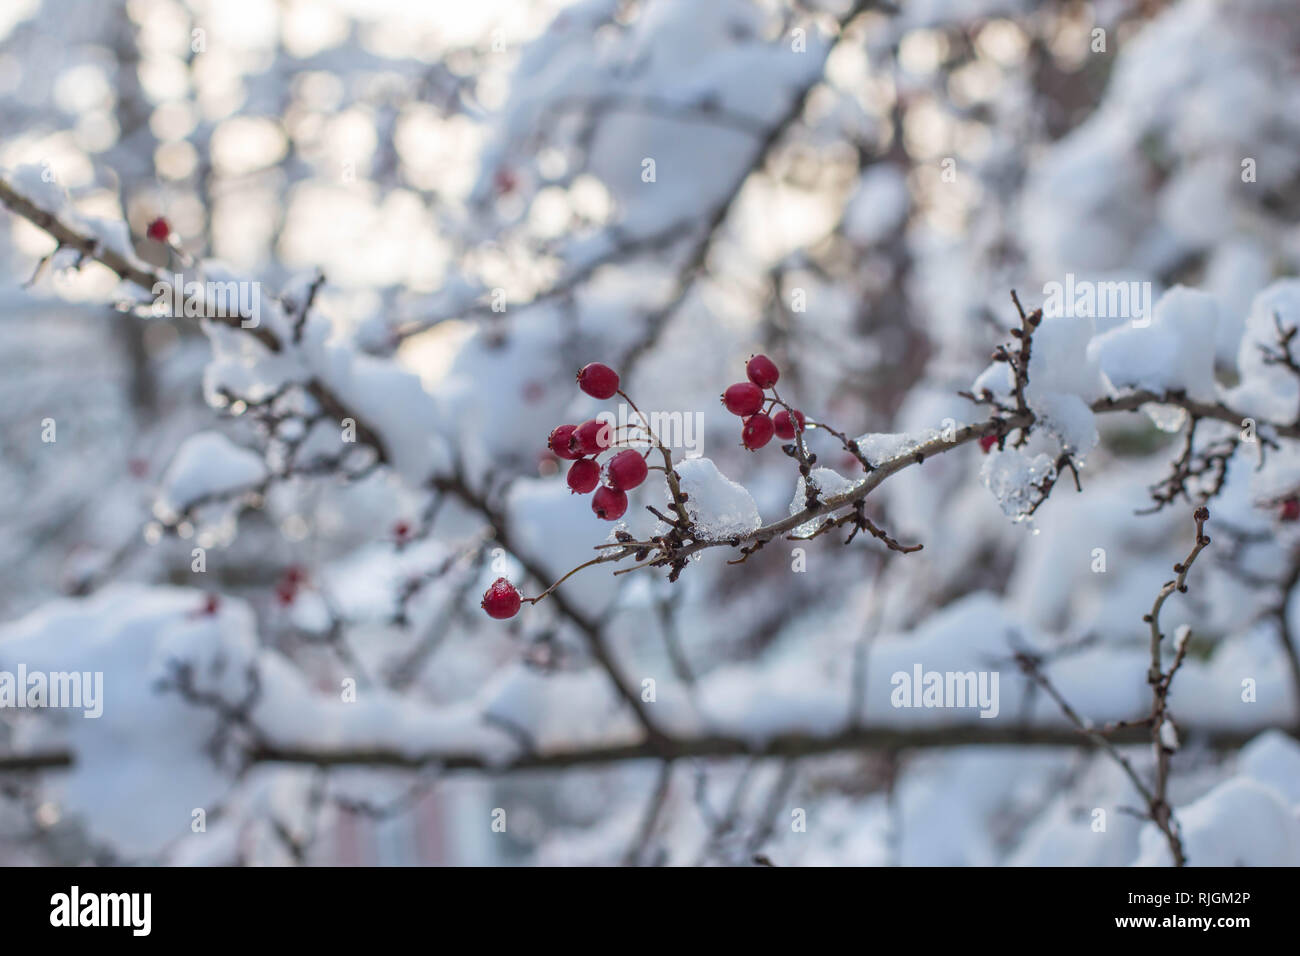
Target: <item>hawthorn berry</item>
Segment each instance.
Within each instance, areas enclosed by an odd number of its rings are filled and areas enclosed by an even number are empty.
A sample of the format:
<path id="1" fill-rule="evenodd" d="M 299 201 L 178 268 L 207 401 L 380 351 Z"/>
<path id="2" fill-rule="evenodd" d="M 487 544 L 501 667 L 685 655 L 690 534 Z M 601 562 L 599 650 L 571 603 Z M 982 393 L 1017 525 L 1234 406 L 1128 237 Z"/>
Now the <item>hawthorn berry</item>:
<path id="1" fill-rule="evenodd" d="M 762 389 L 770 388 L 775 385 L 779 378 L 779 369 L 767 356 L 759 354 L 752 357 L 747 364 L 746 369 L 749 380 L 755 385 Z"/>
<path id="2" fill-rule="evenodd" d="M 602 400 L 611 398 L 618 392 L 620 380 L 616 372 L 607 366 L 600 363 L 590 363 L 582 368 L 577 375 L 577 381 L 582 391 L 594 397 Z"/>
<path id="3" fill-rule="evenodd" d="M 796 429 L 796 423 L 799 431 L 803 430 L 805 426 L 805 417 L 802 412 L 795 410 L 793 412 L 782 409 L 773 416 L 773 422 L 776 436 L 783 440 L 790 440 L 795 437 Z"/>
<path id="4" fill-rule="evenodd" d="M 756 385 L 749 382 L 733 384 L 722 394 L 722 402 L 729 412 L 738 416 L 745 417 L 757 413 L 763 405 L 764 398 L 762 390 Z"/>
<path id="5" fill-rule="evenodd" d="M 607 473 L 610 486 L 618 490 L 627 491 L 636 488 L 647 478 L 648 466 L 640 453 L 629 448 L 617 454 L 607 463 Z"/>
<path id="6" fill-rule="evenodd" d="M 506 195 L 512 193 L 518 185 L 518 180 L 513 171 L 506 167 L 502 167 L 495 172 L 493 182 L 494 188 L 499 195 Z"/>
<path id="7" fill-rule="evenodd" d="M 989 434 L 982 436 L 979 440 L 979 444 L 983 452 L 988 453 L 997 443 L 999 437 L 995 434 Z"/>
<path id="8" fill-rule="evenodd" d="M 1284 521 L 1292 522 L 1300 520 L 1300 499 L 1293 497 L 1285 500 L 1283 504 L 1280 517 Z"/>
<path id="9" fill-rule="evenodd" d="M 628 498 L 624 491 L 601 485 L 593 495 L 592 508 L 596 516 L 604 520 L 614 521 L 623 516 L 628 506 Z"/>
<path id="10" fill-rule="evenodd" d="M 505 577 L 497 578 L 484 594 L 481 606 L 489 616 L 495 619 L 507 619 L 513 617 L 520 609 L 522 600 L 518 591 Z"/>
<path id="11" fill-rule="evenodd" d="M 744 447 L 752 451 L 760 449 L 768 443 L 773 436 L 775 429 L 772 419 L 764 413 L 757 413 L 745 419 L 742 431 L 742 440 Z"/>
<path id="12" fill-rule="evenodd" d="M 593 419 L 583 423 L 576 428 L 572 436 L 571 447 L 575 448 L 579 456 L 597 455 L 612 445 L 612 428 L 606 423 Z"/>
<path id="13" fill-rule="evenodd" d="M 567 483 L 573 493 L 584 494 L 591 492 L 599 482 L 600 467 L 594 458 L 581 458 L 573 463 L 570 467 L 567 474 Z"/>
<path id="14" fill-rule="evenodd" d="M 582 456 L 573 446 L 573 435 L 577 428 L 577 425 L 563 424 L 555 428 L 548 437 L 548 446 L 553 453 L 561 459 L 570 460 L 575 460 Z"/>
<path id="15" fill-rule="evenodd" d="M 149 223 L 146 232 L 149 239 L 159 242 L 166 242 L 170 235 L 170 226 L 166 219 L 162 217 L 157 217 Z"/>

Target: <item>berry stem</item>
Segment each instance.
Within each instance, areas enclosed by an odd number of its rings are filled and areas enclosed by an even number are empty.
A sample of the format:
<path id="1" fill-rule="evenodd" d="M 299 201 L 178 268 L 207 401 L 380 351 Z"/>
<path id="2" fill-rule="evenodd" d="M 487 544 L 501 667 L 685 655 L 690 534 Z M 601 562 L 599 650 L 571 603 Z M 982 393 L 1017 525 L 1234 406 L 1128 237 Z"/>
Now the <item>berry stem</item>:
<path id="1" fill-rule="evenodd" d="M 685 507 L 685 500 L 682 494 L 676 473 L 673 468 L 671 453 L 651 427 L 645 416 L 631 399 L 623 390 L 619 389 L 617 394 L 625 400 L 641 420 L 646 430 L 661 453 L 664 460 L 663 468 L 673 501 L 673 508 L 676 513 L 682 528 L 690 527 L 690 519 Z"/>
<path id="2" fill-rule="evenodd" d="M 619 547 L 625 550 L 605 554 L 576 566 L 535 597 L 521 597 L 522 601 L 535 605 L 553 592 L 567 579 L 582 570 L 595 565 L 621 559 L 627 553 L 634 553 L 635 549 L 628 549 L 620 542 L 601 547 Z"/>

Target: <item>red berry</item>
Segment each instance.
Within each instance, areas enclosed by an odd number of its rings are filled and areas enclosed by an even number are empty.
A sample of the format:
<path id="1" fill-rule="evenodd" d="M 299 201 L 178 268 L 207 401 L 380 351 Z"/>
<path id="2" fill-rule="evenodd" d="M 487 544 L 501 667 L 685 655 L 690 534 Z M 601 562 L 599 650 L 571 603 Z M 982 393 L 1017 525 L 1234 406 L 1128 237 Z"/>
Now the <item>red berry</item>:
<path id="1" fill-rule="evenodd" d="M 608 399 L 614 396 L 619 388 L 619 375 L 607 366 L 599 363 L 590 363 L 580 370 L 577 376 L 577 380 L 581 390 L 590 395 L 599 399 Z"/>
<path id="2" fill-rule="evenodd" d="M 581 457 L 580 453 L 572 447 L 572 439 L 577 426 L 569 424 L 565 424 L 556 427 L 550 434 L 548 438 L 548 446 L 555 455 L 565 460 L 575 460 Z"/>
<path id="3" fill-rule="evenodd" d="M 278 603 L 283 606 L 287 606 L 293 603 L 296 597 L 297 589 L 286 581 L 282 581 L 277 585 L 275 593 Z"/>
<path id="4" fill-rule="evenodd" d="M 732 385 L 723 393 L 722 401 L 727 410 L 736 415 L 743 417 L 755 414 L 762 407 L 764 399 L 763 392 L 757 385 L 747 382 Z"/>
<path id="5" fill-rule="evenodd" d="M 749 380 L 761 389 L 771 388 L 779 380 L 779 371 L 776 365 L 765 355 L 754 355 L 747 364 L 746 369 Z"/>
<path id="6" fill-rule="evenodd" d="M 1294 497 L 1284 500 L 1281 513 L 1281 520 L 1290 522 L 1300 520 L 1300 499 Z"/>
<path id="7" fill-rule="evenodd" d="M 147 231 L 147 235 L 149 239 L 159 242 L 166 242 L 170 234 L 170 226 L 166 219 L 162 217 L 157 217 L 148 224 Z"/>
<path id="8" fill-rule="evenodd" d="M 596 460 L 591 458 L 585 458 L 575 461 L 569 468 L 566 481 L 573 493 L 584 494 L 591 492 L 599 482 L 600 467 Z"/>
<path id="9" fill-rule="evenodd" d="M 410 526 L 408 522 L 399 520 L 393 525 L 393 535 L 398 542 L 403 542 L 409 537 L 411 530 Z"/>
<path id="10" fill-rule="evenodd" d="M 628 507 L 628 499 L 626 494 L 621 490 L 602 485 L 596 491 L 593 497 L 592 506 L 593 512 L 601 519 L 612 521 L 622 517 Z"/>
<path id="11" fill-rule="evenodd" d="M 783 440 L 790 440 L 795 437 L 796 429 L 796 423 L 799 431 L 803 430 L 805 426 L 805 417 L 802 412 L 796 410 L 792 412 L 782 409 L 773 416 L 773 422 L 776 436 Z"/>
<path id="12" fill-rule="evenodd" d="M 998 441 L 998 436 L 995 434 L 988 434 L 983 436 L 978 440 L 981 448 L 984 453 L 988 453 Z"/>
<path id="13" fill-rule="evenodd" d="M 512 617 L 519 611 L 522 601 L 520 594 L 506 578 L 502 577 L 497 579 L 487 590 L 480 605 L 493 619 L 507 619 Z"/>
<path id="14" fill-rule="evenodd" d="M 218 612 L 220 605 L 220 599 L 219 595 L 212 593 L 207 593 L 205 597 L 204 603 L 201 609 L 200 613 L 208 616 L 213 616 Z"/>
<path id="15" fill-rule="evenodd" d="M 518 184 L 518 180 L 512 171 L 506 167 L 502 167 L 495 172 L 494 179 L 494 187 L 497 193 L 501 195 L 509 194 L 514 191 Z"/>
<path id="16" fill-rule="evenodd" d="M 645 460 L 639 452 L 629 449 L 615 455 L 607 464 L 607 472 L 610 486 L 616 489 L 626 491 L 632 490 L 644 482 L 648 473 L 648 467 Z"/>
<path id="17" fill-rule="evenodd" d="M 752 451 L 763 447 L 772 439 L 775 429 L 772 419 L 765 414 L 759 413 L 745 419 L 742 431 L 742 441 L 744 446 Z"/>
<path id="18" fill-rule="evenodd" d="M 593 419 L 579 425 L 573 433 L 571 447 L 575 447 L 580 456 L 596 455 L 612 445 L 612 428 L 609 424 Z"/>

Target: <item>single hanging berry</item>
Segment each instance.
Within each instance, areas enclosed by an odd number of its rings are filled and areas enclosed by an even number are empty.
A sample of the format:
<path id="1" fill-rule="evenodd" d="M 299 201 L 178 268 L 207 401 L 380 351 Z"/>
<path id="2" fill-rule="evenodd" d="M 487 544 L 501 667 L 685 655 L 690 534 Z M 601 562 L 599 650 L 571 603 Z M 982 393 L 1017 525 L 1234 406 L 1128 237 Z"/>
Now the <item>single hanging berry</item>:
<path id="1" fill-rule="evenodd" d="M 775 385 L 779 378 L 779 371 L 775 363 L 766 356 L 760 354 L 752 357 L 747 364 L 746 369 L 749 380 L 755 385 L 762 389 L 766 389 Z"/>
<path id="2" fill-rule="evenodd" d="M 761 413 L 757 413 L 745 419 L 742 431 L 742 442 L 745 447 L 752 451 L 760 449 L 770 441 L 774 433 L 774 425 L 772 419 Z"/>
<path id="3" fill-rule="evenodd" d="M 805 417 L 802 412 L 795 410 L 793 412 L 782 409 L 773 416 L 773 422 L 776 436 L 783 440 L 790 440 L 794 438 L 797 430 L 802 431 L 805 426 Z"/>
<path id="4" fill-rule="evenodd" d="M 297 589 L 286 581 L 282 581 L 276 586 L 275 593 L 277 601 L 281 606 L 288 606 L 294 603 L 297 593 Z"/>
<path id="5" fill-rule="evenodd" d="M 629 491 L 643 483 L 648 473 L 648 467 L 640 452 L 630 449 L 617 453 L 607 464 L 607 474 L 610 486 L 618 490 Z"/>
<path id="6" fill-rule="evenodd" d="M 507 619 L 512 617 L 519 611 L 522 601 L 520 594 L 506 578 L 500 577 L 487 590 L 480 605 L 493 619 Z"/>
<path id="7" fill-rule="evenodd" d="M 149 239 L 158 242 L 166 242 L 171 234 L 170 226 L 166 219 L 162 217 L 157 217 L 149 223 L 146 233 Z"/>
<path id="8" fill-rule="evenodd" d="M 589 456 L 596 455 L 608 448 L 612 445 L 612 426 L 607 423 L 592 419 L 579 425 L 573 433 L 571 445 L 576 449 L 580 456 Z"/>
<path id="9" fill-rule="evenodd" d="M 592 508 L 597 517 L 606 520 L 613 521 L 623 516 L 628 506 L 628 497 L 623 491 L 611 488 L 605 484 L 597 488 L 593 497 Z"/>
<path id="10" fill-rule="evenodd" d="M 596 460 L 591 458 L 583 458 L 576 461 L 570 466 L 566 480 L 573 493 L 584 494 L 591 492 L 599 482 L 600 472 L 600 467 Z"/>
<path id="11" fill-rule="evenodd" d="M 565 424 L 556 427 L 550 434 L 548 438 L 548 446 L 553 453 L 560 458 L 567 460 L 575 460 L 582 456 L 572 447 L 572 439 L 577 425 Z"/>
<path id="12" fill-rule="evenodd" d="M 979 440 L 979 445 L 984 453 L 988 453 L 998 442 L 998 436 L 995 434 L 989 434 L 982 436 Z"/>
<path id="13" fill-rule="evenodd" d="M 599 363 L 590 363 L 580 370 L 577 375 L 577 380 L 581 390 L 590 395 L 599 399 L 608 399 L 614 396 L 619 388 L 619 375 L 607 366 Z"/>
<path id="14" fill-rule="evenodd" d="M 759 411 L 763 404 L 764 398 L 762 390 L 752 383 L 746 382 L 732 385 L 722 394 L 722 404 L 733 414 L 743 417 L 752 415 Z"/>

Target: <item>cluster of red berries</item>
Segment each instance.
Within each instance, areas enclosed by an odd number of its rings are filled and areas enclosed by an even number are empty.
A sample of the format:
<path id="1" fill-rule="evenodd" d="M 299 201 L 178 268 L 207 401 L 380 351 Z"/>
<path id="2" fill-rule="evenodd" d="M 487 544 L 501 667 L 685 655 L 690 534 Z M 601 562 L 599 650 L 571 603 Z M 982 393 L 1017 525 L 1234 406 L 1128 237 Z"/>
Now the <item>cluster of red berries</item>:
<path id="1" fill-rule="evenodd" d="M 548 439 L 548 446 L 559 458 L 572 461 L 566 480 L 573 493 L 584 494 L 593 493 L 592 510 L 599 518 L 612 521 L 623 516 L 628 506 L 627 492 L 643 483 L 649 471 L 643 454 L 631 448 L 617 452 L 601 467 L 598 456 L 616 444 L 612 425 L 592 419 L 578 425 L 564 424 L 554 428 Z M 611 398 L 619 392 L 619 376 L 604 364 L 590 363 L 577 374 L 578 385 L 585 393 L 602 400 Z"/>
<path id="2" fill-rule="evenodd" d="M 742 418 L 742 445 L 752 451 L 762 448 L 775 436 L 783 440 L 791 440 L 805 428 L 805 417 L 800 411 L 782 408 L 773 415 L 768 414 L 777 402 L 775 395 L 769 400 L 764 392 L 774 387 L 779 378 L 779 370 L 773 361 L 764 355 L 754 355 L 747 364 L 746 370 L 749 381 L 732 385 L 722 394 L 721 401 L 728 411 Z"/>

